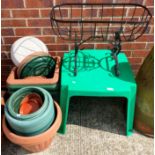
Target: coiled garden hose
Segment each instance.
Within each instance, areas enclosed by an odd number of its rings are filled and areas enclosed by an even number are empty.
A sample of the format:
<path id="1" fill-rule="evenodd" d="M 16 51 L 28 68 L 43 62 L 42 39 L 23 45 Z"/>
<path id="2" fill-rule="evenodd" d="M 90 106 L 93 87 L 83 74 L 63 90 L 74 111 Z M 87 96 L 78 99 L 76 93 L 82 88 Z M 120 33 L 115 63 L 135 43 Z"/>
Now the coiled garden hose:
<path id="1" fill-rule="evenodd" d="M 29 86 L 31 87 L 25 87 L 20 89 L 11 95 L 5 106 L 5 114 L 7 122 L 10 127 L 16 134 L 26 136 L 31 136 L 36 135 L 45 131 L 50 127 L 54 120 L 55 116 L 55 112 L 53 100 L 49 92 L 42 88 Z M 26 95 L 30 94 L 32 93 L 36 93 L 41 96 L 43 103 L 41 107 L 35 112 L 27 115 L 23 115 L 19 114 L 19 110 L 21 103 L 21 102 Z"/>
<path id="2" fill-rule="evenodd" d="M 44 76 L 48 78 L 49 77 L 53 75 L 56 63 L 56 60 L 52 57 L 48 55 L 49 56 L 45 55 L 47 56 L 38 56 L 34 58 L 26 64 L 25 65 L 21 71 L 20 76 L 20 78 L 24 78 L 30 76 Z"/>

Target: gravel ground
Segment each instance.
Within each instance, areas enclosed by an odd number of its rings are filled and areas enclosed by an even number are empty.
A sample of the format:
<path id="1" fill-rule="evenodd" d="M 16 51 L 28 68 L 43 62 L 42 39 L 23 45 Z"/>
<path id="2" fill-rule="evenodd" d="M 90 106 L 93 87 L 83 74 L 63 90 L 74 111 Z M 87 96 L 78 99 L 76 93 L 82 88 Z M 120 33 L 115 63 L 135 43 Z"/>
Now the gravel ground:
<path id="1" fill-rule="evenodd" d="M 154 142 L 153 138 L 149 138 L 140 134 L 135 131 L 132 136 L 128 137 L 125 136 L 125 119 L 123 102 L 118 99 L 112 99 L 96 98 L 78 97 L 71 100 L 68 119 L 67 126 L 67 131 L 65 135 L 57 134 L 57 135 L 48 149 L 42 152 L 38 153 L 30 153 L 18 146 L 11 143 L 3 136 L 2 141 L 2 146 L 1 151 L 2 155 L 34 155 L 153 155 L 154 149 Z M 115 104 L 118 102 L 122 102 L 122 104 Z"/>

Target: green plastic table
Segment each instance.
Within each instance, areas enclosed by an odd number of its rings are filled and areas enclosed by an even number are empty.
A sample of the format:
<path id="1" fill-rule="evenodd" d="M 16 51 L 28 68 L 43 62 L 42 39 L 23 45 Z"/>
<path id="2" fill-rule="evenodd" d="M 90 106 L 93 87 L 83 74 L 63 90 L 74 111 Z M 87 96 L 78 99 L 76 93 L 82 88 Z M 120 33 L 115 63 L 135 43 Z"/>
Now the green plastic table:
<path id="1" fill-rule="evenodd" d="M 74 96 L 95 96 L 102 97 L 100 96 L 107 97 L 125 97 L 127 100 L 127 109 L 126 132 L 127 137 L 132 134 L 135 106 L 136 91 L 137 87 L 131 67 L 125 54 L 121 52 L 118 56 L 119 68 L 120 73 L 119 77 L 115 76 L 114 68 L 115 62 L 111 55 L 111 51 L 109 50 L 83 49 L 85 50 L 79 50 L 78 54 L 77 63 L 77 74 L 78 75 L 74 76 L 74 65 L 75 67 L 74 58 L 74 50 L 72 50 L 68 53 L 65 53 L 63 58 L 61 72 L 61 77 L 60 100 L 60 106 L 63 114 L 61 127 L 58 132 L 64 134 L 66 130 L 66 125 L 67 121 L 70 98 Z"/>

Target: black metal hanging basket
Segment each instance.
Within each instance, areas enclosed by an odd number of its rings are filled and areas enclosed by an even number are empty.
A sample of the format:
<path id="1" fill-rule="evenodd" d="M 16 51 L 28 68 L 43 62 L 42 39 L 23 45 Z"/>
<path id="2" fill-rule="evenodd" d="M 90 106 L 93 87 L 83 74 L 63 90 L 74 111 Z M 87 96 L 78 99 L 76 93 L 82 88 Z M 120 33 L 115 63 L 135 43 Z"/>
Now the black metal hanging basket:
<path id="1" fill-rule="evenodd" d="M 67 4 L 56 5 L 52 8 L 51 15 L 51 24 L 54 31 L 58 36 L 66 40 L 76 41 L 76 39 L 81 43 L 89 40 L 113 42 L 115 39 L 115 35 L 114 37 L 115 32 L 120 32 L 121 40 L 123 42 L 133 41 L 140 37 L 146 30 L 148 26 L 150 20 L 152 16 L 148 9 L 140 4 L 120 3 L 111 4 L 107 3 L 103 4 L 84 3 L 78 4 L 71 3 Z M 66 11 L 68 13 L 65 13 L 65 9 Z M 77 34 L 77 38 L 75 38 L 76 36 Z"/>

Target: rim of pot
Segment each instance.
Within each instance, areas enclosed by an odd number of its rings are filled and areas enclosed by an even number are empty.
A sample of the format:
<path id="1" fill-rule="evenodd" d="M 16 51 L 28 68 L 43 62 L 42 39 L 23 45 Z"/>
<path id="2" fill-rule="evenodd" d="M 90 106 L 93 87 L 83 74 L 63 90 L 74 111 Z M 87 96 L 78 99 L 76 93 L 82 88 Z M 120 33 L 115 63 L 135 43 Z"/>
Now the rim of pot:
<path id="1" fill-rule="evenodd" d="M 45 94 L 47 93 L 43 88 L 37 87 L 33 87 L 29 86 L 29 87 L 22 88 L 22 92 L 24 92 L 26 90 L 29 92 L 31 89 L 31 93 L 33 90 L 36 90 L 41 93 L 38 95 L 43 95 L 40 97 L 43 97 L 43 103 L 41 107 L 36 111 L 35 112 L 28 115 L 22 115 L 17 112 L 16 113 L 13 109 L 12 111 L 12 102 L 14 103 L 17 101 L 15 100 L 14 102 L 14 97 L 16 97 L 16 96 L 21 94 L 21 89 L 16 91 L 14 94 L 12 94 L 7 102 L 5 107 L 6 107 L 9 114 L 15 118 L 21 119 L 25 119 L 29 118 L 34 117 L 40 113 L 41 112 L 45 110 L 46 110 L 46 106 L 45 102 L 48 102 L 48 95 Z M 19 105 L 18 109 L 20 106 L 21 102 L 17 104 L 19 104 Z M 27 95 L 30 94 L 30 93 L 25 94 Z M 20 100 L 21 101 L 23 98 Z M 16 99 L 18 99 L 17 97 Z"/>

